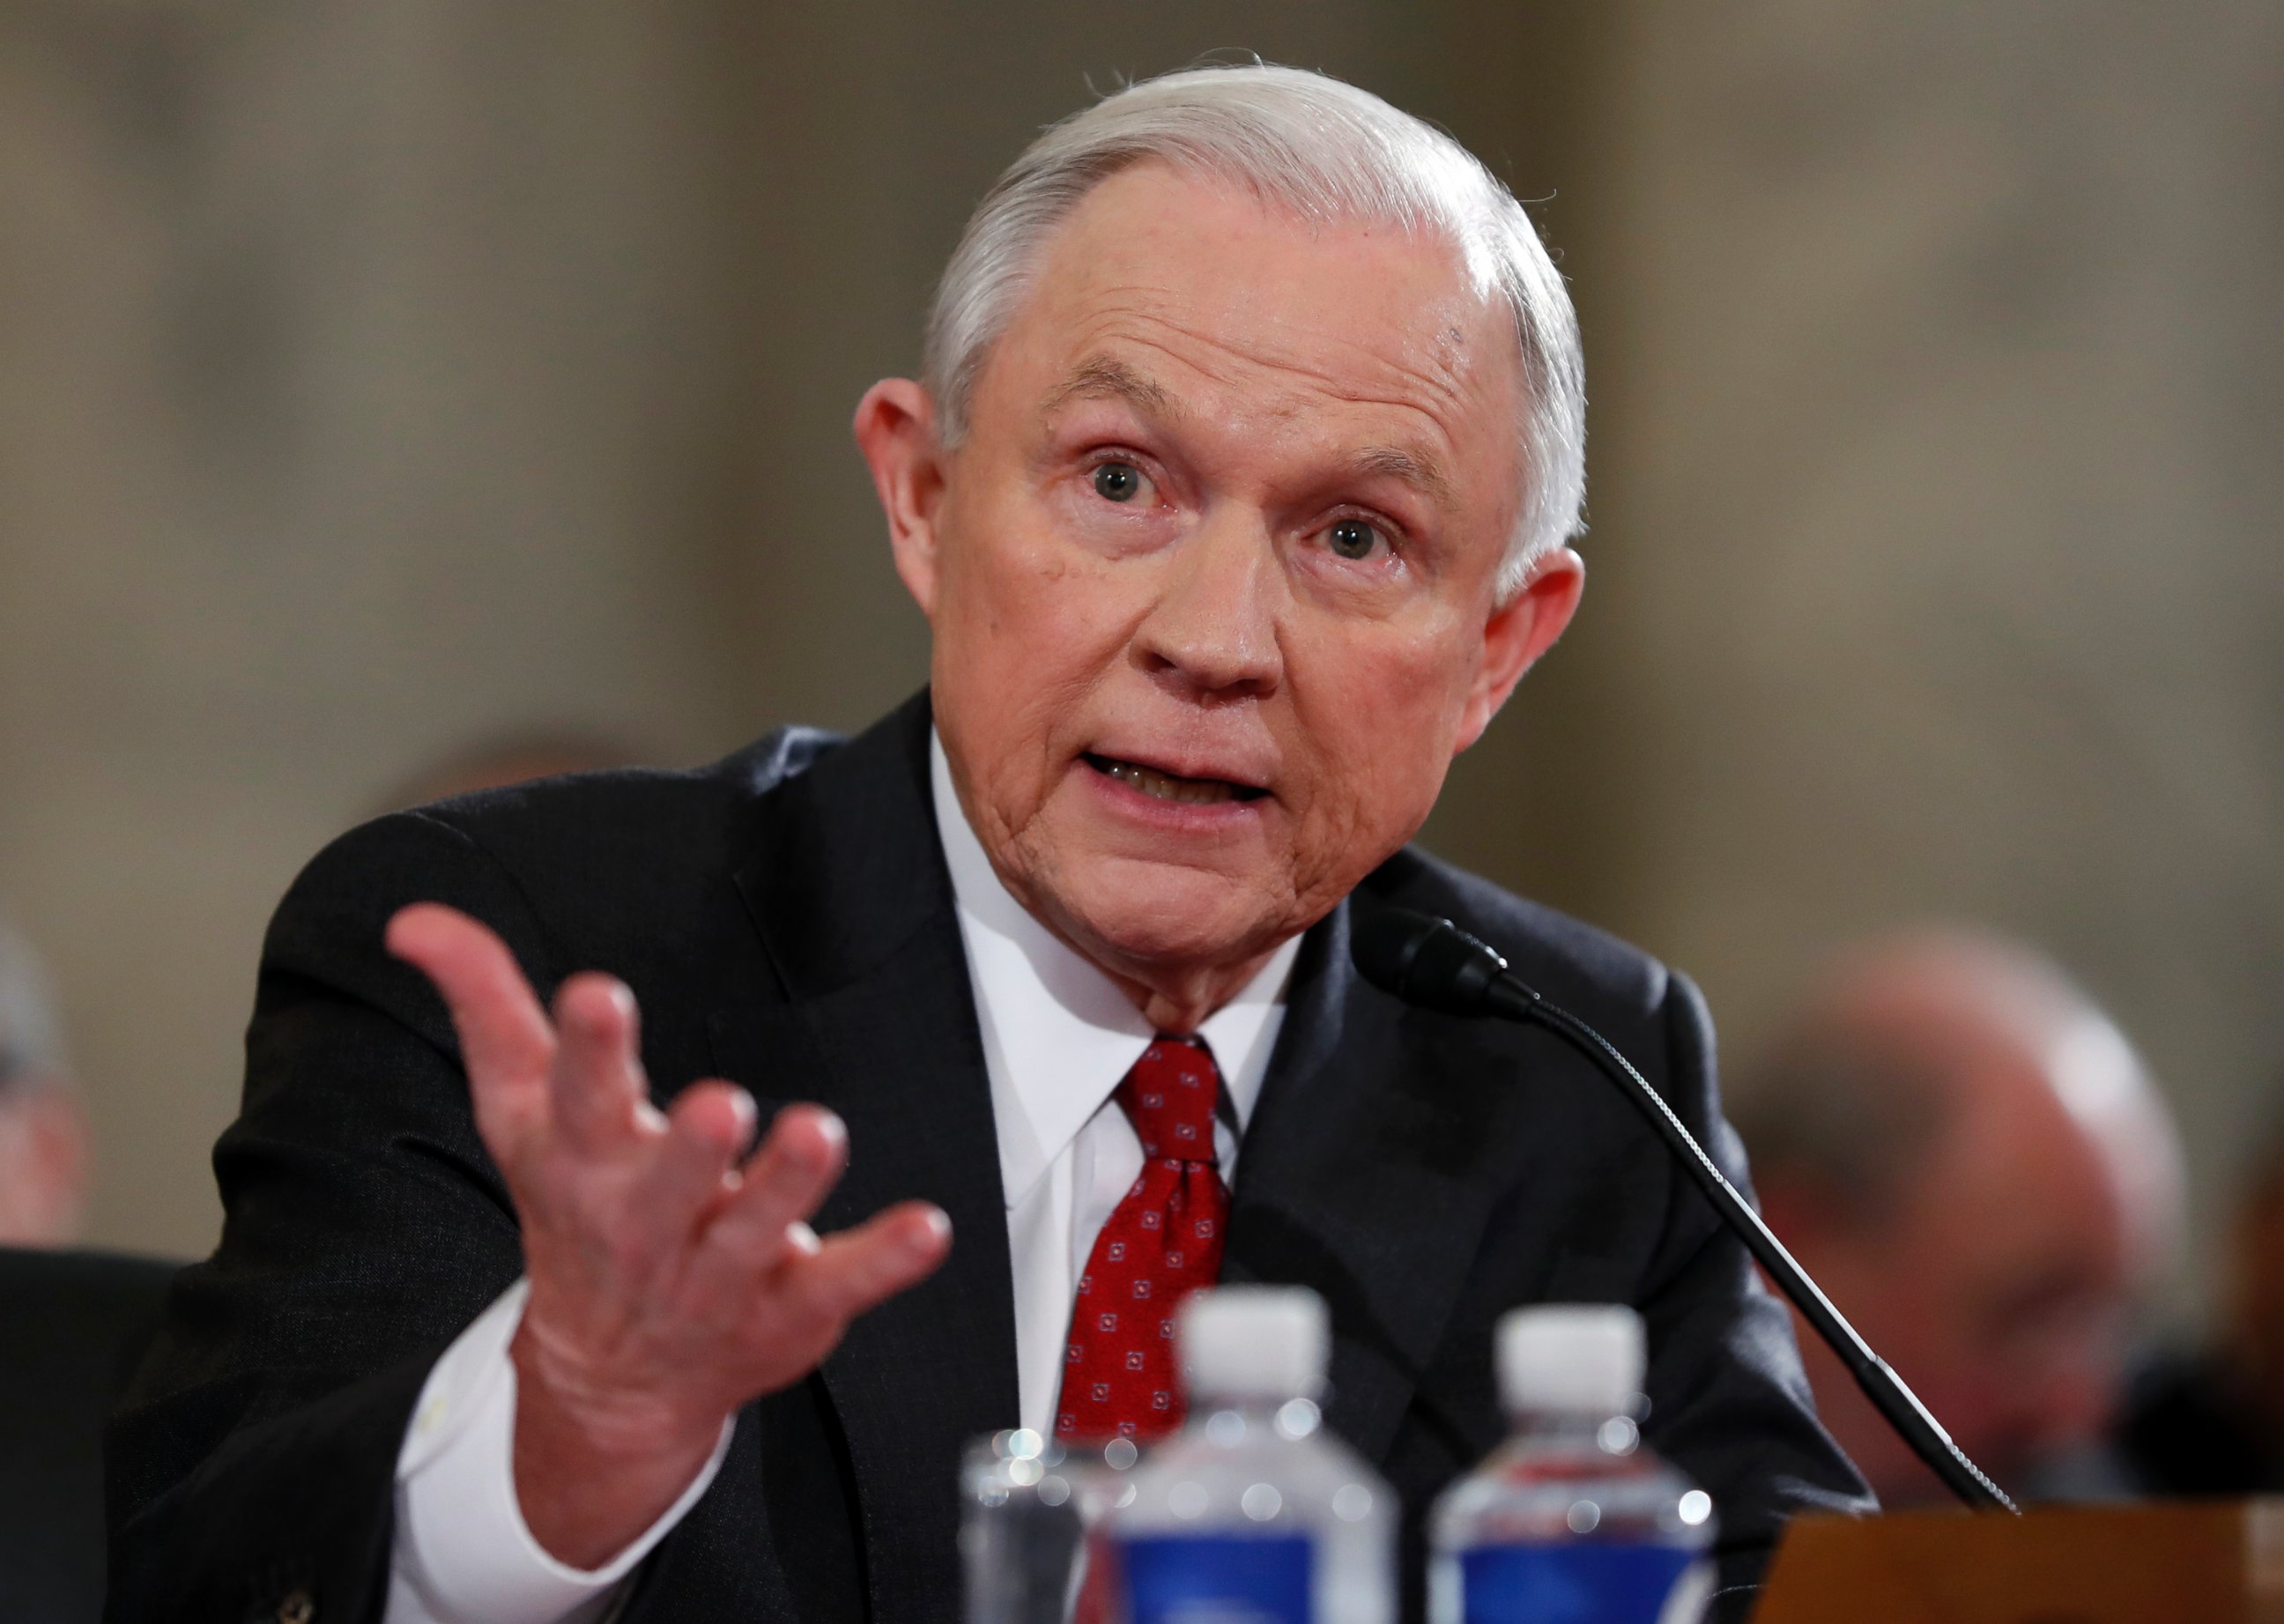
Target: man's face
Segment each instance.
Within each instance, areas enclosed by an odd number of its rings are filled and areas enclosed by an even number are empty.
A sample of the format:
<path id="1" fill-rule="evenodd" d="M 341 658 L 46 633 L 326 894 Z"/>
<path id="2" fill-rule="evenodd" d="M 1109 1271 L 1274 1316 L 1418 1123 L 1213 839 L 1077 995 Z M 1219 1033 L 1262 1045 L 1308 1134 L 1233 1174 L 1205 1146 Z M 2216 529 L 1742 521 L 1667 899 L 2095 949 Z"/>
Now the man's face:
<path id="1" fill-rule="evenodd" d="M 859 428 L 890 506 L 901 571 L 933 623 L 935 711 L 965 808 L 1003 878 L 1036 915 L 1106 967 L 1147 982 L 1197 966 L 1243 964 L 1316 920 L 1421 824 L 1455 751 L 1474 741 L 1529 660 L 1557 636 L 1576 597 L 1576 559 L 1564 551 L 1513 605 L 1496 606 L 1495 579 L 1516 513 L 1521 369 L 1505 308 L 1472 290 L 1452 250 L 1379 227 L 1305 224 L 1233 188 L 1144 164 L 1099 185 L 1045 246 L 1032 293 L 993 348 L 974 389 L 965 444 L 894 484 L 860 410 Z"/>
<path id="2" fill-rule="evenodd" d="M 1976 1460 L 2006 1481 L 2034 1486 L 2040 1472 L 2098 1446 L 2122 1389 L 2125 1326 L 2136 1290 L 2131 1221 L 2116 1174 L 2095 1144 L 2040 1088 L 2028 1084 L 1968 1106 L 1945 1152 L 1936 1157 L 1893 1223 L 1887 1263 L 1896 1299 L 1920 1306 L 1890 1327 L 1883 1352 Z"/>
<path id="3" fill-rule="evenodd" d="M 2027 1493 L 2098 1446 L 2122 1389 L 2124 1324 L 2141 1281 L 2136 1260 L 2146 1250 L 2125 1186 L 2099 1140 L 2063 1108 L 2039 1055 L 1998 1034 L 1955 1033 L 1923 1063 L 1952 1071 L 1946 1126 L 1889 1212 L 1841 1226 L 1785 1224 L 1779 1231 L 1834 1301 L 1928 1406 L 1967 1453 L 2006 1487 Z M 1899 1505 L 1944 1498 L 1941 1487 L 1854 1394 L 1834 1360 L 1817 1359 L 1819 1410 L 1884 1501 Z"/>

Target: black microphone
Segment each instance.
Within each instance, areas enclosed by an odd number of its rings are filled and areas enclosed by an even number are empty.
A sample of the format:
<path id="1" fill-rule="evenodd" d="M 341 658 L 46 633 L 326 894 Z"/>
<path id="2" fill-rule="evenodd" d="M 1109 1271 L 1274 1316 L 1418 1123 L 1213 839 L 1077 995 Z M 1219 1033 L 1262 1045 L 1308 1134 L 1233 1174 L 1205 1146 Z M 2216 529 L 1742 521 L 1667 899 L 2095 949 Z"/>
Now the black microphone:
<path id="1" fill-rule="evenodd" d="M 1452 1016 L 1496 1016 L 1545 1027 L 1586 1055 L 1647 1119 L 1705 1194 L 1718 1214 L 1852 1373 L 1861 1390 L 1908 1445 L 1963 1502 L 1973 1507 L 2017 1512 L 2015 1503 L 1968 1458 L 1905 1385 L 1842 1316 L 1735 1189 L 1672 1110 L 1623 1055 L 1586 1023 L 1546 1000 L 1510 972 L 1502 955 L 1449 921 L 1411 910 L 1387 909 L 1356 920 L 1351 953 L 1357 969 L 1370 983 L 1409 1003 Z"/>

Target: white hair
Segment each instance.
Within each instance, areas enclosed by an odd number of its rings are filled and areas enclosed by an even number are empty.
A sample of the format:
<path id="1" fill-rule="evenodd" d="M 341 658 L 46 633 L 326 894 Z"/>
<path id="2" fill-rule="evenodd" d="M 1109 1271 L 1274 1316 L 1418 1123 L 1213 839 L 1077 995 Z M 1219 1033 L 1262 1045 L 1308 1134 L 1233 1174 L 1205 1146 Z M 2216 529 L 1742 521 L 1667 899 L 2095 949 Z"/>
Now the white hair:
<path id="1" fill-rule="evenodd" d="M 14 1087 L 62 1082 L 68 1078 L 68 1067 L 44 975 L 28 945 L 0 917 L 0 1093 Z"/>
<path id="2" fill-rule="evenodd" d="M 1020 307 L 1044 240 L 1098 183 L 1146 160 L 1246 184 L 1264 199 L 1310 221 L 1365 221 L 1439 236 L 1457 248 L 1479 293 L 1500 296 L 1514 316 L 1529 400 L 1520 434 L 1523 496 L 1499 579 L 1502 598 L 1520 589 L 1536 558 L 1581 533 L 1584 495 L 1584 393 L 1578 329 L 1568 293 L 1520 203 L 1481 162 L 1449 136 L 1366 91 L 1312 71 L 1258 64 L 1191 68 L 1137 83 L 1050 127 L 1009 167 L 977 207 L 945 269 L 928 319 L 924 368 L 944 445 L 955 449 L 966 436 L 967 408 L 990 347 Z"/>

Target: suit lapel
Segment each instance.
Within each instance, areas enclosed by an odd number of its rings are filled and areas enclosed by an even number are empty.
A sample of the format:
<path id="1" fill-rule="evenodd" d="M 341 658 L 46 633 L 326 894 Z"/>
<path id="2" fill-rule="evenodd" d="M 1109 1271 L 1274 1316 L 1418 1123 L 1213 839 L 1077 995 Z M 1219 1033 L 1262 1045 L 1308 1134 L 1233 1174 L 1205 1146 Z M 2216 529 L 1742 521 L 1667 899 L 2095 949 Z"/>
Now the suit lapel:
<path id="1" fill-rule="evenodd" d="M 714 1036 L 723 1070 L 776 1100 L 814 1099 L 839 1112 L 850 1128 L 850 1166 L 817 1219 L 820 1231 L 843 1228 L 902 1198 L 932 1199 L 950 1215 L 955 1238 L 950 1260 L 935 1277 L 856 1321 L 821 1371 L 848 1442 L 862 1510 L 872 1617 L 885 1624 L 943 1616 L 958 1592 L 956 1480 L 960 1449 L 971 1438 L 1014 1424 L 1019 1414 L 1010 1263 L 989 1091 L 969 978 L 935 831 L 927 778 L 927 701 L 925 693 L 875 728 L 762 798 L 739 886 L 786 1000 L 772 1003 L 764 987 L 716 1015 Z"/>
<path id="2" fill-rule="evenodd" d="M 1500 1186 L 1486 1164 L 1511 1127 L 1514 1098 L 1511 1063 L 1476 1043 L 1466 1025 L 1425 1019 L 1359 981 L 1349 964 L 1348 902 L 1312 931 L 1297 964 L 1287 1014 L 1239 1164 L 1224 1278 L 1307 1284 L 1327 1299 L 1334 1329 L 1328 1418 L 1369 1458 L 1381 1458 L 1439 1342 Z"/>

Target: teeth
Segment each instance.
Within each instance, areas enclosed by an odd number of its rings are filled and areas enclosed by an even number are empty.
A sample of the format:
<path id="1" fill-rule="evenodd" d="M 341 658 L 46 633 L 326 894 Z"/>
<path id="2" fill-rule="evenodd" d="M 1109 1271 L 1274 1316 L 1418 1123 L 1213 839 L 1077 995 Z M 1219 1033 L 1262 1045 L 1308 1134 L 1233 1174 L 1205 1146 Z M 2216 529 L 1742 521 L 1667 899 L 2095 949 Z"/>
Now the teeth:
<path id="1" fill-rule="evenodd" d="M 1224 781 L 1185 778 L 1131 763 L 1105 759 L 1104 769 L 1107 774 L 1154 798 L 1164 800 L 1193 804 L 1217 804 L 1233 800 L 1237 794 L 1234 786 Z"/>

